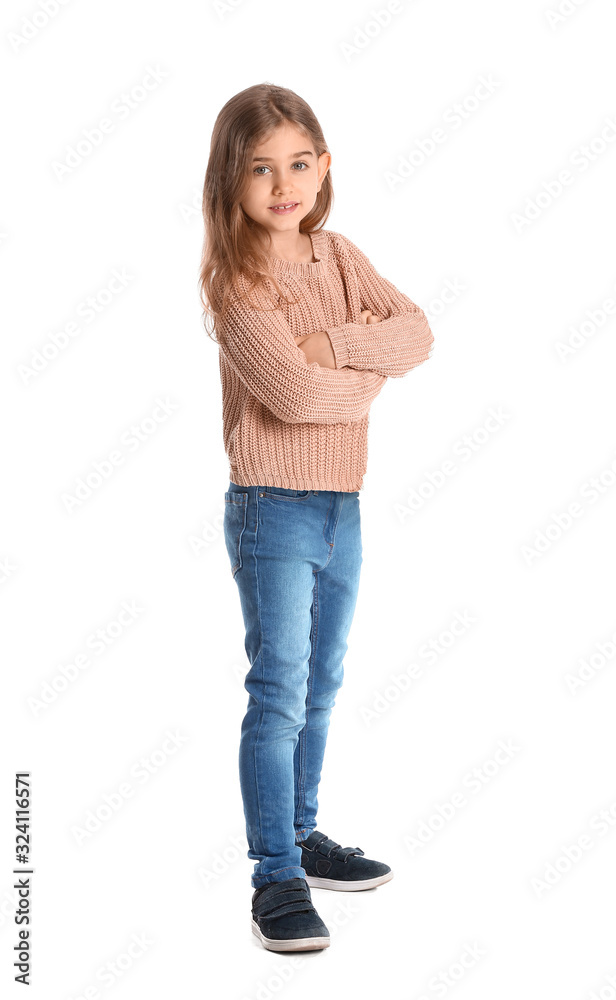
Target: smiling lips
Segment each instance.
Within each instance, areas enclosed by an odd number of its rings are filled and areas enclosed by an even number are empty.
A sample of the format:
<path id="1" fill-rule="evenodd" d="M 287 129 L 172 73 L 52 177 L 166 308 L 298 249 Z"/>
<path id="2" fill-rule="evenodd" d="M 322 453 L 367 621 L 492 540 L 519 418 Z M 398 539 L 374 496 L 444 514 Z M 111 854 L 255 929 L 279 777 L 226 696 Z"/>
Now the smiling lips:
<path id="1" fill-rule="evenodd" d="M 299 204 L 295 202 L 288 203 L 269 207 L 270 209 L 278 214 L 285 214 L 294 210 L 294 209 Z"/>

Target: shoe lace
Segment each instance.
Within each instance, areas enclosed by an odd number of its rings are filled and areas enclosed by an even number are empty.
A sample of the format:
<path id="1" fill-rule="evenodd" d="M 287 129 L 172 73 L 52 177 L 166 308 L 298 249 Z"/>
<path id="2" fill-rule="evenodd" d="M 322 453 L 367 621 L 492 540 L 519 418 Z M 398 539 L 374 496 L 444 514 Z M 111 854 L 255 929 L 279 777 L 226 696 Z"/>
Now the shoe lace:
<path id="1" fill-rule="evenodd" d="M 269 883 L 259 895 L 253 903 L 253 912 L 255 916 L 279 917 L 285 914 L 296 912 L 316 912 L 312 902 L 306 881 L 302 877 L 281 882 Z"/>

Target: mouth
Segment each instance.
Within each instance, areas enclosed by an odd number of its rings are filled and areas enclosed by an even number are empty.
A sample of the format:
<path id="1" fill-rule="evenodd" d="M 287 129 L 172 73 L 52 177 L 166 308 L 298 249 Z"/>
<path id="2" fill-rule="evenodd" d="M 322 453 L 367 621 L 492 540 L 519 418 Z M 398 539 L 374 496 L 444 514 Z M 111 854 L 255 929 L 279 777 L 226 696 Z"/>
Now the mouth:
<path id="1" fill-rule="evenodd" d="M 288 203 L 282 203 L 278 205 L 273 206 L 269 206 L 269 210 L 273 211 L 276 214 L 287 214 L 293 211 L 297 207 L 299 203 L 293 201 Z"/>

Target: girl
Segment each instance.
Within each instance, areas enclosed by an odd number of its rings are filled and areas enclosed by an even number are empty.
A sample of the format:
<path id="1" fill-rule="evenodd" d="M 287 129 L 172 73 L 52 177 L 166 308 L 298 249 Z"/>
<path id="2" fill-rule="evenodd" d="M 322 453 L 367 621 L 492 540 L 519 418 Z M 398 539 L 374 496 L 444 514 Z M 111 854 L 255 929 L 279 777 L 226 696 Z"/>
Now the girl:
<path id="1" fill-rule="evenodd" d="M 225 495 L 224 535 L 232 574 L 237 584 L 246 633 L 248 707 L 240 730 L 239 773 L 252 873 L 252 928 L 264 947 L 275 951 L 319 949 L 329 946 L 329 932 L 313 905 L 309 886 L 351 891 L 380 885 L 394 875 L 388 865 L 366 858 L 360 848 L 344 848 L 316 828 L 317 796 L 331 711 L 343 678 L 343 661 L 357 597 L 362 555 L 359 494 L 366 468 L 369 408 L 389 377 L 401 377 L 429 358 L 434 339 L 423 311 L 374 269 L 367 257 L 346 236 L 321 228 L 332 206 L 331 155 L 312 109 L 292 90 L 261 83 L 236 94 L 221 109 L 214 126 L 203 194 L 205 237 L 200 277 L 201 301 L 214 322 L 222 388 L 223 441 L 230 465 L 230 483 Z"/>

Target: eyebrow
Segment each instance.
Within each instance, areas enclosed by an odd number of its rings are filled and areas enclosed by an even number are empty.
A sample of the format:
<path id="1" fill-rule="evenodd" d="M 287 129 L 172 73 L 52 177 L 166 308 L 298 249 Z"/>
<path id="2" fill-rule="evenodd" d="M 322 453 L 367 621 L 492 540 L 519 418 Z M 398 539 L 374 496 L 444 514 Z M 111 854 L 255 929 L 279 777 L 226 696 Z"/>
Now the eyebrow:
<path id="1" fill-rule="evenodd" d="M 306 155 L 312 156 L 313 155 L 312 151 L 307 150 L 303 151 L 291 154 L 290 158 L 293 158 Z M 271 157 L 254 157 L 253 162 L 260 160 L 270 160 L 273 158 Z"/>

